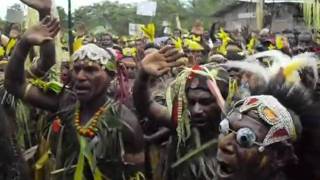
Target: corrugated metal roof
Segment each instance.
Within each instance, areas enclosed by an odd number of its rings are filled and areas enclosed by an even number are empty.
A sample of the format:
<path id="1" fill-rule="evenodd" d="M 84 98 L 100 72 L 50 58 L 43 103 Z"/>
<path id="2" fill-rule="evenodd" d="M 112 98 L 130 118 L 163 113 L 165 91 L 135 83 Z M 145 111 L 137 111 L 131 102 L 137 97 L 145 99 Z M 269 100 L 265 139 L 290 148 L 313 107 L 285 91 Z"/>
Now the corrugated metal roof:
<path id="1" fill-rule="evenodd" d="M 302 3 L 305 1 L 303 0 L 264 0 L 265 3 Z M 254 3 L 258 1 L 256 0 L 238 0 L 241 2 L 254 2 Z"/>

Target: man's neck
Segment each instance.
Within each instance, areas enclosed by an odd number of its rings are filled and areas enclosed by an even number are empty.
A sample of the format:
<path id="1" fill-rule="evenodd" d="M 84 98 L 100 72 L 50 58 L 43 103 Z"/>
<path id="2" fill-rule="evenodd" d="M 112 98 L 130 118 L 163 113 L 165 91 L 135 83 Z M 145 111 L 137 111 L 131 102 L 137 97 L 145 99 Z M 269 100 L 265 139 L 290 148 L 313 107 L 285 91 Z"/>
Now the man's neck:
<path id="1" fill-rule="evenodd" d="M 207 142 L 218 137 L 218 130 L 209 128 L 207 127 L 200 127 L 202 128 L 198 128 L 200 133 L 201 141 L 202 144 Z"/>
<path id="2" fill-rule="evenodd" d="M 210 126 L 206 125 L 208 126 L 198 127 L 193 127 L 196 128 L 199 133 L 200 138 L 201 142 L 201 144 L 203 144 L 209 141 L 218 137 L 219 133 L 218 134 L 218 129 L 216 128 L 211 128 L 211 126 Z"/>
<path id="3" fill-rule="evenodd" d="M 106 101 L 106 97 L 104 96 L 99 96 L 99 98 L 95 98 L 87 102 L 80 102 L 80 116 L 81 122 L 85 122 L 89 121 L 100 108 L 104 105 Z"/>

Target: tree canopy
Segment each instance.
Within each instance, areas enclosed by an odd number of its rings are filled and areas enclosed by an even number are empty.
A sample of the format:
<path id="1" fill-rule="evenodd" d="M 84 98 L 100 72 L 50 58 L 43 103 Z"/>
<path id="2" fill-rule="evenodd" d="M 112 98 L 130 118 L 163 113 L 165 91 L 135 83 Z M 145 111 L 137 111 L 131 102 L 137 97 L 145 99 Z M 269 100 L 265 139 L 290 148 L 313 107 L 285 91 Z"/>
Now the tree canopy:
<path id="1" fill-rule="evenodd" d="M 224 2 L 220 0 L 171 0 L 153 0 L 157 2 L 157 11 L 155 17 L 148 17 L 136 15 L 136 4 L 121 4 L 117 2 L 113 2 L 107 1 L 100 3 L 93 4 L 89 6 L 82 7 L 76 10 L 73 14 L 73 23 L 76 24 L 80 22 L 84 23 L 91 32 L 94 32 L 96 28 L 104 27 L 108 31 L 120 35 L 128 34 L 128 29 L 129 23 L 145 24 L 152 22 L 156 24 L 158 33 L 163 30 L 161 26 L 163 21 L 166 21 L 170 23 L 172 28 L 176 28 L 176 18 L 178 15 L 183 29 L 191 29 L 193 22 L 197 19 L 201 19 L 206 27 L 208 29 L 214 20 L 211 16 Z M 67 27 L 67 17 L 63 7 L 58 8 L 63 27 Z"/>

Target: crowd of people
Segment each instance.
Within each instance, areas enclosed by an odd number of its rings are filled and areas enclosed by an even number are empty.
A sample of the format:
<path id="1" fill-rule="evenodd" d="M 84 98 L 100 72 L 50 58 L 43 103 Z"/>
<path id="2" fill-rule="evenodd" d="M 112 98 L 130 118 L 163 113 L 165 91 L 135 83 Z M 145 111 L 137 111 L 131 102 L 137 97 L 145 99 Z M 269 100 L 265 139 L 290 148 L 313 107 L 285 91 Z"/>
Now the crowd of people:
<path id="1" fill-rule="evenodd" d="M 144 37 L 116 37 L 110 33 L 94 35 L 88 32 L 85 25 L 80 23 L 76 26 L 74 42 L 72 48 L 56 46 L 56 40 L 60 30 L 60 22 L 51 12 L 52 1 L 22 0 L 26 4 L 39 12 L 39 23 L 23 31 L 18 25 L 12 25 L 9 35 L 0 34 L 1 103 L 0 108 L 0 180 L 52 180 L 100 180 L 109 179 L 142 180 L 146 179 L 161 180 L 195 180 L 288 180 L 316 180 L 320 178 L 320 144 L 317 140 L 320 136 L 319 91 L 319 47 L 313 34 L 309 31 L 299 32 L 290 29 L 275 33 L 266 28 L 259 31 L 253 31 L 246 28 L 239 30 L 226 30 L 214 23 L 210 30 L 206 31 L 201 21 L 195 22 L 189 34 L 177 28 L 170 34 L 156 37 L 154 23 L 143 27 Z M 58 59 L 61 48 L 72 53 L 72 56 Z"/>

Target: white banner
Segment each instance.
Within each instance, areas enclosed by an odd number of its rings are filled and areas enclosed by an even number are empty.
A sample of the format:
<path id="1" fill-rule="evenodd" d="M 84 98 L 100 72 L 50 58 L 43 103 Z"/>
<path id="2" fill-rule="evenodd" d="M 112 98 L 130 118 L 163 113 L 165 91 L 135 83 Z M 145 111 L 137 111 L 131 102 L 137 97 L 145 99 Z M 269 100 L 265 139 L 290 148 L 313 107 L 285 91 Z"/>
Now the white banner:
<path id="1" fill-rule="evenodd" d="M 139 36 L 141 35 L 142 37 L 143 33 L 141 29 L 142 25 L 143 27 L 143 24 L 139 24 L 129 23 L 129 35 L 134 36 Z"/>
<path id="2" fill-rule="evenodd" d="M 24 15 L 22 9 L 21 11 L 17 9 L 13 9 L 9 8 L 8 10 L 7 8 L 6 20 L 11 23 L 19 23 L 19 24 L 23 22 L 24 18 Z"/>
<path id="3" fill-rule="evenodd" d="M 146 1 L 148 2 L 142 2 L 137 5 L 137 15 L 148 16 L 154 16 L 156 15 L 157 3 L 155 2 L 150 2 Z"/>

